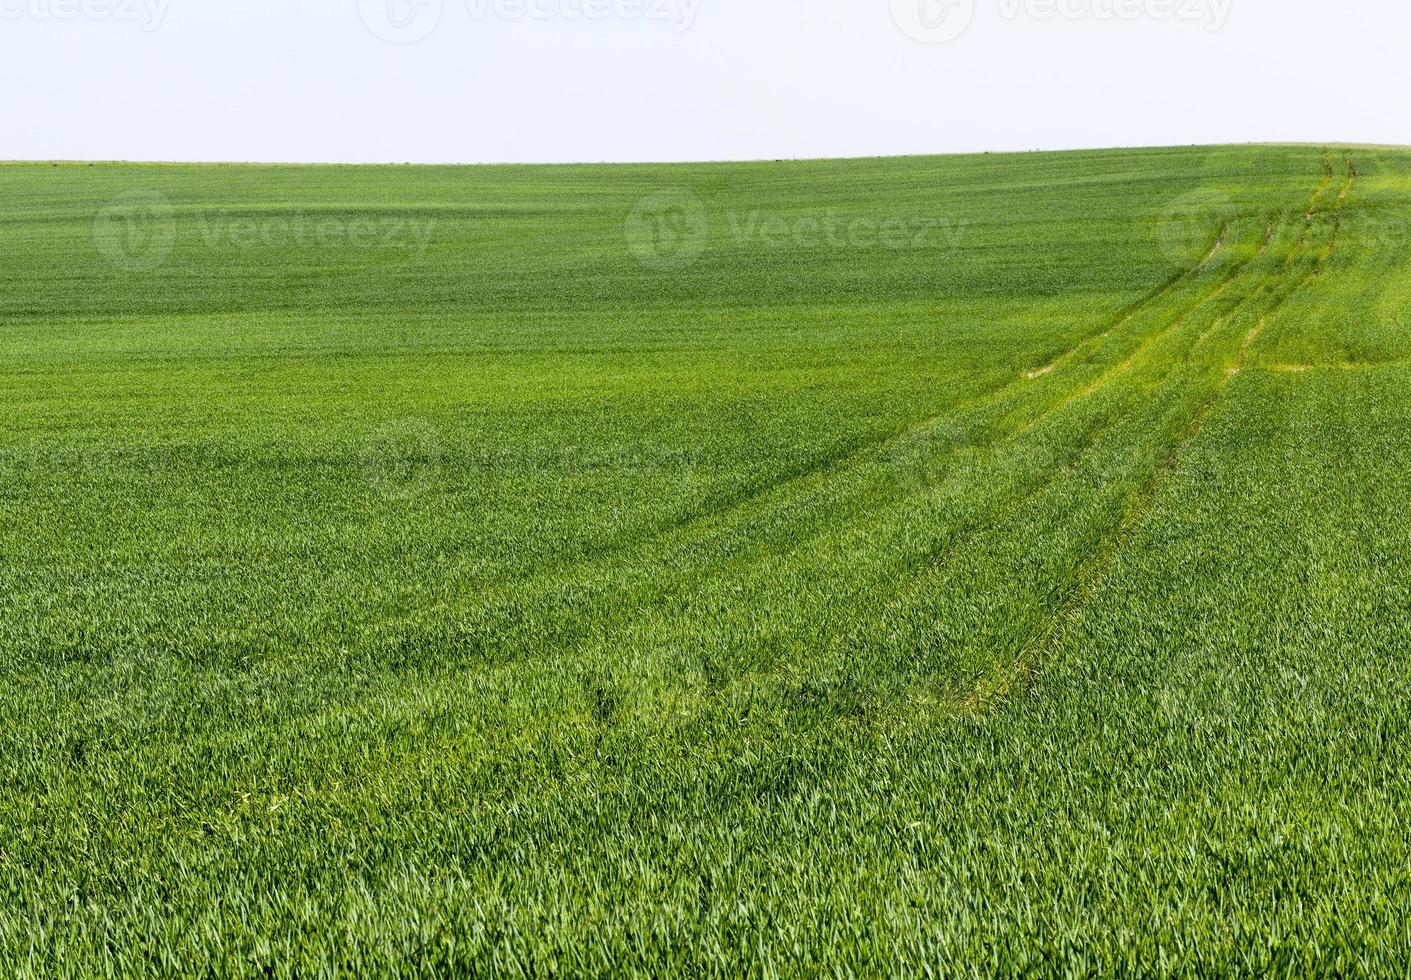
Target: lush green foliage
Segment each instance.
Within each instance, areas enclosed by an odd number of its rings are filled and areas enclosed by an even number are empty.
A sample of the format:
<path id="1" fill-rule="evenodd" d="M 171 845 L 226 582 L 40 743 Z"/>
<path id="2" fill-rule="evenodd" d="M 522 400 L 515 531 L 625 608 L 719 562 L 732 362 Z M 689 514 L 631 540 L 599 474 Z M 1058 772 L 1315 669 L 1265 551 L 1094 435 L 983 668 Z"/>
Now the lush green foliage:
<path id="1" fill-rule="evenodd" d="M 1411 941 L 1411 667 L 1411 249 L 1411 152 L 1269 147 L 704 166 L 531 168 L 0 166 L 0 960 L 24 973 L 756 973 L 1404 975 Z"/>

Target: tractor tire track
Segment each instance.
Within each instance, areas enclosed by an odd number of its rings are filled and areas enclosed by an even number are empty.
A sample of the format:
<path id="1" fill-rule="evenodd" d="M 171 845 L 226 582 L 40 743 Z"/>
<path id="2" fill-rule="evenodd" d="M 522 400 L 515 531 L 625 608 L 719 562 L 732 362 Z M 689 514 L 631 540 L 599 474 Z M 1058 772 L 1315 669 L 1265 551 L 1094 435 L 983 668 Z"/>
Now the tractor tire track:
<path id="1" fill-rule="evenodd" d="M 1119 556 L 1131 545 L 1161 490 L 1166 486 L 1185 448 L 1200 435 L 1232 378 L 1242 369 L 1244 356 L 1262 329 L 1291 298 L 1311 283 L 1334 253 L 1341 225 L 1340 210 L 1358 180 L 1351 154 L 1347 155 L 1348 174 L 1332 213 L 1333 229 L 1313 268 L 1275 300 L 1251 329 L 1223 370 L 1218 371 L 1187 426 L 1168 448 L 1163 460 L 1142 489 L 1129 501 L 1114 531 L 1078 569 L 1062 603 L 1051 618 L 1022 644 L 1017 655 L 1008 663 L 985 674 L 967 697 L 956 705 L 960 712 L 980 712 L 1033 685 L 1041 656 L 1060 640 L 1078 612 L 1087 604 Z M 1293 253 L 1304 245 L 1315 207 L 1331 181 L 1331 171 L 1325 158 L 1329 173 L 1310 205 L 1304 228 L 1280 273 L 1286 276 L 1293 263 Z M 1262 287 L 1254 295 L 1261 295 L 1268 290 Z"/>

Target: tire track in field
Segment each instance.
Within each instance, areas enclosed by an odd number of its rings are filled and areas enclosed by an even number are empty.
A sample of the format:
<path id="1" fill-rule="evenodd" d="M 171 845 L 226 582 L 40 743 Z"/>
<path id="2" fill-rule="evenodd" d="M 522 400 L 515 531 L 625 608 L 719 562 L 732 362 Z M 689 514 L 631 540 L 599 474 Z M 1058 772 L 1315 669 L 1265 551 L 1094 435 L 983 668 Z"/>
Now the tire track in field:
<path id="1" fill-rule="evenodd" d="M 1088 397 L 1134 368 L 1151 348 L 1170 335 L 1207 304 L 1217 299 L 1252 265 L 1262 258 L 1272 241 L 1275 224 L 1269 223 L 1260 245 L 1252 256 L 1233 267 L 1213 291 L 1198 299 L 1195 304 L 1181 311 L 1165 328 L 1150 336 L 1125 360 L 1107 371 L 1095 382 L 1086 388 L 1063 399 L 1051 407 L 1027 429 L 1060 411 L 1079 400 Z M 1258 295 L 1257 291 L 1241 295 L 1215 322 L 1216 326 L 1205 332 L 1197 342 L 1196 346 L 1225 322 L 1252 297 Z M 1326 156 L 1323 164 L 1327 173 L 1324 179 L 1313 192 L 1309 205 L 1310 209 L 1315 208 L 1331 181 L 1331 172 Z M 1293 254 L 1300 248 L 1306 232 L 1306 226 L 1291 248 L 1285 265 L 1292 261 Z M 1206 258 L 1206 263 L 1221 249 L 1224 239 L 1223 228 L 1215 247 Z M 1047 367 L 1033 377 L 1051 373 L 1056 364 Z"/>
<path id="2" fill-rule="evenodd" d="M 679 531 L 715 517 L 726 516 L 742 506 L 784 490 L 815 475 L 834 469 L 845 470 L 848 463 L 872 451 L 885 451 L 889 446 L 914 436 L 941 420 L 1001 403 L 1004 394 L 1017 387 L 1020 379 L 1012 379 L 949 407 L 941 413 L 923 416 L 888 434 L 848 446 L 840 453 L 814 461 L 779 480 L 758 486 L 751 491 L 726 501 L 725 505 L 692 515 L 689 519 L 663 528 L 664 534 Z M 1038 375 L 1049 374 L 1062 362 L 1076 355 L 1086 347 L 1110 336 L 1138 316 L 1140 312 L 1183 283 L 1197 276 L 1223 249 L 1228 229 L 1227 225 L 1221 227 L 1211 248 L 1196 264 L 1181 272 L 1128 308 L 1099 333 L 1085 338 L 1060 356 Z"/>
<path id="3" fill-rule="evenodd" d="M 1187 352 L 1186 360 L 1189 360 L 1191 354 L 1200 347 L 1241 308 L 1250 296 L 1243 297 L 1221 316 L 1216 319 L 1209 328 L 1200 335 L 1191 350 Z M 1271 243 L 1275 229 L 1275 224 L 1271 222 L 1267 227 L 1266 233 L 1255 260 L 1262 257 Z"/>
<path id="4" fill-rule="evenodd" d="M 1350 152 L 1345 156 L 1348 172 L 1331 214 L 1334 229 L 1312 268 L 1273 302 L 1243 339 L 1233 356 L 1214 378 L 1187 426 L 1169 447 L 1164 458 L 1145 485 L 1124 510 L 1115 530 L 1079 568 L 1072 585 L 1056 613 L 1024 642 L 1013 662 L 985 673 L 970 694 L 958 704 L 958 710 L 970 713 L 982 711 L 1021 689 L 1027 689 L 1034 683 L 1038 660 L 1062 637 L 1075 615 L 1088 602 L 1114 563 L 1141 530 L 1142 522 L 1162 488 L 1166 485 L 1185 447 L 1200 435 L 1231 379 L 1240 372 L 1246 352 L 1262 330 L 1293 296 L 1305 288 L 1320 272 L 1335 250 L 1341 226 L 1340 210 L 1354 188 L 1358 175 Z M 1305 244 L 1316 206 L 1331 183 L 1331 169 L 1325 157 L 1325 168 L 1329 171 L 1308 209 L 1304 228 L 1281 269 L 1280 277 L 1288 274 L 1296 252 Z M 1254 298 L 1269 290 L 1267 283 L 1248 298 Z"/>
<path id="5" fill-rule="evenodd" d="M 1076 443 L 1067 447 L 1061 457 L 1051 461 L 1044 474 L 1015 488 L 1018 492 L 1000 507 L 976 515 L 956 527 L 942 547 L 926 551 L 894 569 L 905 575 L 908 590 L 917 588 L 916 581 L 920 575 L 945 568 L 969 545 L 985 534 L 1002 528 L 1025 507 L 1054 487 L 1073 464 L 1087 456 L 1105 435 L 1130 417 L 1120 408 L 1082 431 Z M 1256 252 L 1230 269 L 1215 287 L 1198 297 L 1192 305 L 1184 309 L 1164 328 L 1144 343 L 1138 353 L 1144 351 L 1217 299 L 1266 251 L 1272 237 L 1272 226 L 1266 226 L 1266 231 Z M 998 452 L 998 445 L 1016 442 L 1044 422 L 1080 401 L 1099 385 L 1073 394 L 1046 410 L 1037 418 L 997 441 L 991 448 Z M 1177 360 L 1154 361 L 1161 369 L 1156 376 L 1146 380 L 1132 395 L 1133 400 L 1144 397 L 1166 385 L 1181 364 Z M 1114 380 L 1144 361 L 1136 353 L 1106 375 L 1104 384 Z M 986 681 L 982 680 L 960 704 L 963 709 L 974 710 L 984 698 L 981 687 Z M 1007 683 L 1012 688 L 1028 669 L 1014 672 Z M 849 636 L 872 629 L 871 621 L 849 632 Z M 1247 293 L 1220 316 L 1227 316 L 1251 294 Z M 987 674 L 981 677 L 993 679 L 993 675 Z"/>
<path id="6" fill-rule="evenodd" d="M 632 552 L 651 556 L 664 541 L 713 520 L 726 522 L 745 508 L 783 498 L 801 483 L 812 478 L 844 473 L 865 455 L 879 453 L 944 418 L 972 412 L 981 407 L 1002 402 L 1004 394 L 1023 382 L 1017 377 L 986 393 L 948 407 L 944 413 L 925 417 L 894 433 L 846 446 L 841 452 L 809 463 L 775 482 L 750 487 L 722 502 L 658 526 L 644 538 L 639 534 L 624 536 L 545 568 L 499 582 L 491 595 L 498 594 L 495 604 L 486 608 L 488 625 L 525 612 L 516 595 L 530 588 L 549 613 L 562 602 L 553 598 L 556 590 L 567 592 L 575 579 L 591 574 L 605 558 Z M 1100 334 L 1084 339 L 1054 362 L 1058 364 L 1116 332 L 1161 297 L 1200 274 L 1222 250 L 1227 240 L 1228 224 L 1215 233 L 1213 244 L 1196 265 L 1182 272 L 1119 315 Z M 397 636 L 399 627 L 414 628 L 428 609 L 395 615 L 367 625 L 363 632 L 364 637 L 390 630 Z M 1225 276 L 1221 283 L 1196 298 L 1177 318 L 1178 323 L 1221 294 L 1253 259 L 1247 259 Z M 991 446 L 1020 438 L 1055 412 L 1051 410 L 1022 426 L 997 435 Z M 705 578 L 707 565 L 698 572 L 675 579 L 672 589 Z M 647 603 L 663 591 L 659 588 L 638 587 L 631 592 Z M 1048 485 L 1040 482 L 1010 506 L 1017 508 Z M 441 602 L 431 608 L 450 612 L 467 608 L 461 604 Z M 1075 450 L 1080 456 L 1106 428 L 1102 427 Z M 978 517 L 977 531 L 993 526 L 996 518 Z M 630 613 L 641 602 L 618 603 Z M 739 551 L 720 556 L 725 562 L 739 558 Z M 572 633 L 571 614 L 561 625 Z M 611 617 L 611 626 L 625 620 L 626 615 Z M 475 632 L 480 636 L 487 631 L 484 625 Z"/>
<path id="7" fill-rule="evenodd" d="M 1244 370 L 1248 353 L 1272 320 L 1290 300 L 1320 274 L 1332 256 L 1341 230 L 1341 209 L 1357 183 L 1358 175 L 1352 154 L 1348 152 L 1345 156 L 1347 171 L 1346 180 L 1340 189 L 1332 214 L 1333 231 L 1329 241 L 1308 272 L 1290 289 L 1283 294 L 1275 303 L 1251 328 L 1243 339 L 1228 374 L 1238 374 Z"/>
<path id="8" fill-rule="evenodd" d="M 1411 360 L 1405 358 L 1382 361 L 1353 361 L 1306 363 L 1274 363 L 1258 366 L 1252 370 L 1261 370 L 1273 373 L 1287 373 L 1296 374 L 1317 371 L 1370 371 L 1388 368 L 1403 368 L 1411 366 Z"/>
<path id="9" fill-rule="evenodd" d="M 1000 506 L 983 507 L 952 525 L 949 534 L 939 546 L 923 550 L 900 563 L 883 569 L 883 573 L 913 581 L 918 574 L 944 567 L 955 554 L 980 535 L 1003 525 L 1027 504 L 1050 488 L 1063 470 L 1085 456 L 1106 433 L 1123 421 L 1123 412 L 1115 411 L 1107 416 L 1090 421 L 1076 435 L 1076 442 L 1065 448 L 1060 459 L 1053 460 L 1037 478 L 1021 479 L 1014 488 L 1014 496 L 994 502 Z M 1177 317 L 1178 324 L 1216 298 L 1255 260 L 1251 257 L 1235 265 L 1216 286 L 1201 295 Z M 1013 444 L 1058 412 L 1051 408 L 1027 423 L 985 444 L 992 453 L 984 465 L 995 465 L 994 456 L 1001 446 Z M 713 575 L 710 569 L 704 568 L 673 582 L 673 591 L 683 591 Z M 1176 368 L 1176 362 L 1170 362 L 1160 374 L 1142 386 L 1142 393 L 1158 389 Z M 1223 248 L 1228 230 L 1226 225 L 1217 236 L 1217 242 L 1201 261 L 1202 268 Z M 747 567 L 757 562 L 761 556 L 736 553 L 727 557 L 726 562 L 743 562 Z M 858 595 L 868 590 L 855 588 L 847 601 L 856 604 Z M 1069 404 L 1076 399 L 1068 398 L 1063 404 Z M 1130 314 L 1120 322 L 1131 320 Z"/>
<path id="10" fill-rule="evenodd" d="M 1099 343 L 1133 320 L 1146 308 L 1182 284 L 1198 275 L 1223 249 L 1229 229 L 1227 222 L 1220 228 L 1210 249 L 1195 265 L 1177 274 L 1142 299 L 1125 310 L 1108 326 L 1100 332 L 1086 338 L 1076 346 L 1064 352 L 1043 367 L 1026 373 L 1025 378 L 1031 381 L 1051 374 L 1065 361 L 1089 345 Z"/>
<path id="11" fill-rule="evenodd" d="M 502 580 L 497 587 L 503 599 L 516 590 L 560 583 L 587 572 L 603 560 L 627 552 L 648 553 L 665 539 L 714 520 L 727 520 L 748 506 L 780 497 L 798 485 L 813 478 L 844 473 L 864 457 L 885 452 L 891 446 L 913 437 L 941 420 L 1003 403 L 1004 395 L 1022 384 L 1023 376 L 1000 382 L 997 386 L 946 408 L 943 412 L 924 416 L 890 433 L 846 444 L 837 453 L 804 463 L 771 481 L 755 481 L 721 499 L 645 530 L 621 534 L 595 547 L 581 549 L 548 567 L 541 566 L 529 572 Z M 1055 366 L 1115 333 L 1147 308 L 1183 284 L 1197 277 L 1224 248 L 1229 225 L 1220 227 L 1209 250 L 1194 265 L 1178 273 L 1115 316 L 1099 333 L 1084 338 L 1053 362 Z M 401 613 L 366 625 L 364 634 L 417 621 L 416 613 Z M 1034 423 L 1022 429 L 998 434 L 995 441 L 1015 438 Z"/>
<path id="12" fill-rule="evenodd" d="M 1115 535 L 1102 541 L 1095 555 L 1080 563 L 1077 574 L 1078 585 L 1072 588 L 1046 627 L 1042 627 L 1021 645 L 1021 654 L 1008 665 L 984 673 L 970 693 L 957 704 L 960 711 L 971 713 L 983 710 L 1020 689 L 1026 689 L 1033 684 L 1038 653 L 1061 634 L 1061 627 L 1087 600 L 1109 566 L 1139 528 L 1140 517 L 1149 506 L 1160 486 L 1160 474 L 1174 464 L 1179 449 L 1199 432 L 1199 425 L 1187 434 L 1180 436 L 1147 485 L 1124 511 Z M 1266 287 L 1242 297 L 1215 320 L 1216 324 L 1197 341 L 1196 347 L 1211 333 L 1230 319 L 1247 301 L 1260 294 Z M 1161 375 L 1161 381 L 1168 379 L 1177 367 L 1173 361 L 1170 369 Z"/>
<path id="13" fill-rule="evenodd" d="M 1319 204 L 1331 186 L 1334 175 L 1329 154 L 1325 154 L 1323 160 L 1323 177 L 1313 191 L 1305 208 L 1303 221 L 1298 235 L 1286 254 L 1281 269 L 1281 275 L 1286 273 L 1304 247 Z M 1238 311 L 1250 301 L 1274 287 L 1277 280 L 1265 278 L 1253 292 L 1243 294 L 1219 317 L 1200 336 L 1187 354 L 1186 359 L 1212 335 L 1229 322 Z M 1271 222 L 1267 227 L 1263 242 L 1250 264 L 1263 256 L 1273 239 L 1275 224 Z M 1161 338 L 1153 338 L 1153 343 Z"/>
<path id="14" fill-rule="evenodd" d="M 1201 297 L 1191 306 L 1181 311 L 1172 323 L 1142 345 L 1142 351 L 1181 324 L 1208 303 L 1213 301 L 1259 257 L 1267 246 L 1269 239 L 1269 235 L 1254 256 L 1236 265 L 1213 291 Z M 996 440 L 989 448 L 1015 442 L 1091 393 L 1102 385 L 1095 385 L 1079 393 L 1071 395 L 1048 407 L 1036 418 Z M 1121 413 L 1113 413 L 1104 423 L 1083 433 L 1089 438 L 1079 444 L 1064 458 L 1069 461 L 1079 458 L 1104 434 L 1121 421 Z M 1014 501 L 986 525 L 975 530 L 980 531 L 994 527 L 1053 484 L 1053 480 L 1040 482 Z M 1159 387 L 1176 368 L 1173 364 L 1142 388 L 1142 392 L 1149 392 Z M 1221 230 L 1215 245 L 1201 262 L 1202 266 L 1210 261 L 1223 248 L 1227 227 Z M 1136 354 L 1127 359 L 1116 374 L 1121 374 L 1131 369 L 1138 361 Z M 1052 374 L 1057 362 L 1041 370 L 1040 375 Z M 1130 320 L 1130 315 L 1121 322 Z"/>
<path id="15" fill-rule="evenodd" d="M 662 535 L 678 532 L 715 517 L 725 516 L 757 499 L 766 497 L 831 469 L 845 470 L 844 465 L 872 451 L 880 450 L 914 435 L 945 418 L 1000 403 L 1003 395 L 1017 387 L 1018 379 L 1012 379 L 948 407 L 941 413 L 923 416 L 888 434 L 845 446 L 841 452 L 815 460 L 784 474 L 782 479 L 745 488 L 745 492 L 726 499 L 722 505 L 688 515 L 684 520 L 669 523 L 656 529 L 654 533 Z M 1061 362 L 1076 355 L 1086 347 L 1110 336 L 1138 316 L 1140 312 L 1187 281 L 1196 277 L 1221 251 L 1225 243 L 1228 225 L 1223 225 L 1217 234 L 1209 250 L 1197 263 L 1175 275 L 1123 311 L 1098 333 L 1084 338 L 1032 377 L 1051 373 Z"/>
<path id="16" fill-rule="evenodd" d="M 555 592 L 571 590 L 573 582 L 592 575 L 605 559 L 629 553 L 652 556 L 663 542 L 714 520 L 724 525 L 747 508 L 787 500 L 790 492 L 806 481 L 845 474 L 866 457 L 880 457 L 887 449 L 912 438 L 940 420 L 976 412 L 1003 403 L 1007 393 L 1026 383 L 1022 375 L 936 414 L 926 416 L 881 438 L 852 443 L 833 455 L 807 463 L 778 481 L 752 485 L 720 502 L 660 525 L 643 537 L 639 533 L 622 536 L 550 566 L 500 581 L 491 593 L 495 605 L 488 607 L 491 622 L 509 619 L 524 614 L 517 594 L 531 589 L 533 598 L 550 610 L 560 603 L 552 598 Z M 1224 224 L 1215 234 L 1211 246 L 1199 261 L 1114 318 L 1099 334 L 1085 338 L 1058 359 L 1064 361 L 1117 332 L 1160 298 L 1199 275 L 1224 250 L 1229 228 Z M 362 631 L 364 637 L 390 631 L 395 635 L 423 620 L 427 609 L 399 613 L 366 625 Z M 981 445 L 991 447 L 1018 439 L 1043 421 L 1052 412 L 1046 412 L 1037 419 L 1006 429 Z M 1219 286 L 1196 297 L 1184 313 L 1197 309 L 1209 300 Z M 441 602 L 429 608 L 450 611 L 468 608 L 462 604 Z M 645 592 L 644 602 L 662 590 L 639 587 L 632 594 Z M 700 581 L 702 574 L 688 574 L 684 582 Z M 738 557 L 737 551 L 722 556 L 726 562 Z M 641 602 L 618 603 L 635 609 Z M 617 625 L 623 617 L 614 617 L 610 621 Z"/>
<path id="17" fill-rule="evenodd" d="M 1332 184 L 1334 177 L 1330 153 L 1325 153 L 1323 159 L 1324 176 L 1312 194 L 1304 210 L 1304 218 L 1297 238 L 1286 254 L 1281 267 L 1279 278 L 1266 279 L 1255 292 L 1244 298 L 1251 301 L 1266 292 L 1274 290 L 1280 280 L 1292 266 L 1306 245 L 1308 234 L 1314 222 L 1318 206 Z M 1190 353 L 1202 346 L 1212 335 L 1225 325 L 1244 304 L 1243 300 L 1230 311 L 1228 316 L 1217 321 L 1200 337 Z"/>
<path id="18" fill-rule="evenodd" d="M 996 499 L 993 506 L 984 507 L 954 523 L 940 546 L 929 548 L 881 571 L 887 574 L 913 580 L 921 571 L 944 567 L 950 558 L 976 537 L 1003 524 L 1029 502 L 1052 486 L 1060 472 L 1087 454 L 1103 436 L 1123 420 L 1122 412 L 1116 411 L 1106 416 L 1091 420 L 1075 434 L 1075 440 L 1035 478 L 1020 479 L 1013 488 L 1015 494 L 1007 499 Z M 1056 413 L 1050 409 L 1036 418 L 977 447 L 989 449 L 990 455 L 980 466 L 996 466 L 995 455 L 1001 447 L 1015 443 Z M 1181 315 L 1182 320 L 1219 295 L 1225 285 L 1239 276 L 1252 258 L 1237 264 L 1215 288 L 1200 295 Z M 1228 226 L 1223 226 L 1216 238 L 1216 242 L 1195 269 L 1181 275 L 1182 279 L 1206 266 L 1224 248 Z M 678 590 L 700 582 L 712 574 L 707 568 L 674 582 Z M 1174 369 L 1174 364 L 1144 385 L 1141 391 L 1149 392 L 1159 387 Z M 737 553 L 729 556 L 727 561 L 755 564 L 760 555 L 749 556 Z M 1103 333 L 1105 337 L 1136 316 L 1130 311 Z M 854 588 L 853 593 L 868 591 Z"/>
<path id="19" fill-rule="evenodd" d="M 1025 374 L 1022 379 L 1032 381 L 1051 376 L 1068 360 L 1079 355 L 1086 346 L 1099 343 L 1136 318 L 1151 303 L 1143 301 L 1099 334 L 1088 338 L 1043 368 Z M 1213 290 L 1202 294 L 1178 311 L 1173 324 L 1179 324 L 1218 296 L 1231 281 L 1238 277 L 1257 255 L 1237 264 Z M 1229 227 L 1225 223 L 1218 231 L 1213 245 L 1196 266 L 1179 275 L 1170 285 L 1160 288 L 1152 296 L 1152 300 L 1164 295 L 1175 286 L 1197 275 L 1225 248 Z M 1040 413 L 1037 417 L 1006 432 L 1000 432 L 988 446 L 1018 438 L 1082 396 L 1071 393 Z M 964 404 L 961 409 L 985 407 L 1002 402 L 1001 394 L 1016 388 L 1017 380 L 991 392 L 989 404 L 982 405 L 983 398 Z M 913 436 L 926 426 L 961 413 L 949 412 L 923 420 L 900 437 Z"/>
<path id="20" fill-rule="evenodd" d="M 1058 472 L 1074 460 L 1082 457 L 1124 416 L 1117 412 L 1096 424 L 1091 424 L 1079 434 L 1077 444 L 1066 449 L 1062 461 L 1048 470 L 1052 477 L 1019 484 L 1021 491 L 998 509 L 984 510 L 953 526 L 952 532 L 941 548 L 924 551 L 901 565 L 884 569 L 889 574 L 945 565 L 952 556 L 980 534 L 999 526 L 1054 483 Z M 1265 234 L 1256 253 L 1226 274 L 1216 287 L 1200 297 L 1159 335 L 1164 336 L 1189 319 L 1197 310 L 1223 295 L 1249 266 L 1264 254 L 1272 238 L 1272 226 L 1266 226 Z M 671 591 L 677 593 L 685 591 L 715 573 L 707 566 L 673 582 Z M 1159 376 L 1143 387 L 1149 392 L 1167 382 L 1179 363 L 1173 360 Z M 1123 364 L 1119 373 L 1124 373 L 1141 361 L 1140 355 L 1151 347 L 1159 337 L 1150 340 Z M 1000 440 L 1006 442 L 1018 439 L 1053 413 L 1051 411 Z M 1246 293 L 1220 316 L 1225 320 L 1241 305 L 1260 293 L 1256 290 Z M 744 562 L 747 567 L 759 558 L 737 552 L 725 557 L 727 563 Z M 1173 455 L 1184 442 L 1183 437 L 1171 449 Z M 616 625 L 628 617 L 624 615 L 613 619 Z M 1215 249 L 1205 258 L 1206 263 L 1219 249 Z M 649 594 L 642 597 L 649 601 L 653 597 Z M 1296 242 L 1290 252 L 1299 248 Z M 1315 191 L 1314 201 L 1321 196 Z"/>
<path id="21" fill-rule="evenodd" d="M 1189 321 L 1191 317 L 1207 304 L 1216 300 L 1254 263 L 1264 255 L 1272 235 L 1267 232 L 1262 244 L 1251 257 L 1232 269 L 1214 291 L 1196 305 L 1184 311 L 1161 330 L 1145 339 L 1124 361 L 1105 372 L 1099 379 L 1082 391 L 1076 398 L 1085 398 L 1095 393 L 1136 366 L 1152 348 Z"/>

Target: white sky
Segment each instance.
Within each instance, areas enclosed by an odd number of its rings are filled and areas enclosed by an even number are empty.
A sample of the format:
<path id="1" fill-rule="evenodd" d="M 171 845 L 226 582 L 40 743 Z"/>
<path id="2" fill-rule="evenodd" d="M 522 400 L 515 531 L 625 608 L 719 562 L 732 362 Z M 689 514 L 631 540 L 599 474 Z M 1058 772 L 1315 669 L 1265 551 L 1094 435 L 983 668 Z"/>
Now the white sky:
<path id="1" fill-rule="evenodd" d="M 1411 144 L 1411 5 L 1405 0 L 0 0 L 0 159 L 69 159 L 448 162 L 747 159 L 1285 140 Z"/>

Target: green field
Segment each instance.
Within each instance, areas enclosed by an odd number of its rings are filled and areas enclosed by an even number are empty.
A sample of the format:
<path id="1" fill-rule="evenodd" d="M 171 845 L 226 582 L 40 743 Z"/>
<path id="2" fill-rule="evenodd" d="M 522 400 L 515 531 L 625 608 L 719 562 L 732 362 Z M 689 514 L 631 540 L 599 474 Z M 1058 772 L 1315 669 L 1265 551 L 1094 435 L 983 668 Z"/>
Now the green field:
<path id="1" fill-rule="evenodd" d="M 1411 150 L 1271 146 L 682 166 L 356 167 L 0 164 L 0 962 L 21 975 L 877 975 L 1408 975 L 1411 900 Z"/>

